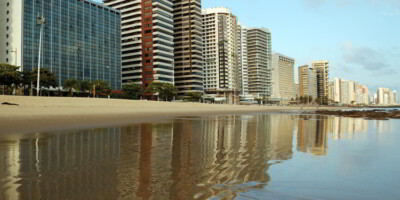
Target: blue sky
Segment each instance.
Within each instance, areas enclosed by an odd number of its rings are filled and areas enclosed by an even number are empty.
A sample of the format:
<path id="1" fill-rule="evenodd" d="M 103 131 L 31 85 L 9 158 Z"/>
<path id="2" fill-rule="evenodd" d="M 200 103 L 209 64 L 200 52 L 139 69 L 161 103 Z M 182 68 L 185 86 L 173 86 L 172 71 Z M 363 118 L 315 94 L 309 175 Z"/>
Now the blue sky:
<path id="1" fill-rule="evenodd" d="M 390 87 L 400 92 L 400 0 L 278 0 L 203 0 L 203 8 L 218 7 L 229 7 L 243 25 L 250 27 L 266 27 L 272 32 L 272 51 L 281 53 L 296 59 L 296 66 L 307 64 L 314 60 L 329 60 L 331 64 L 330 78 L 339 77 L 345 79 L 357 81 L 370 87 L 371 92 L 375 92 L 377 87 Z"/>

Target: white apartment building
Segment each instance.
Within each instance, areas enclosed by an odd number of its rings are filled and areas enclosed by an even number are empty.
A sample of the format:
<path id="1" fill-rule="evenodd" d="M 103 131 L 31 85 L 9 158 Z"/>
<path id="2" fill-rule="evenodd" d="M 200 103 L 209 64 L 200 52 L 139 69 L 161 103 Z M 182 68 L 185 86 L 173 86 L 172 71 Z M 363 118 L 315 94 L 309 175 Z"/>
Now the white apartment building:
<path id="1" fill-rule="evenodd" d="M 331 99 L 333 102 L 345 104 L 361 104 L 366 105 L 370 104 L 369 99 L 369 91 L 367 86 L 358 83 L 353 81 L 338 79 L 340 78 L 334 78 L 330 83 Z"/>
<path id="2" fill-rule="evenodd" d="M 393 105 L 397 103 L 397 92 L 392 90 L 388 88 L 378 88 L 377 91 L 377 100 L 376 104 L 381 105 Z"/>
<path id="3" fill-rule="evenodd" d="M 341 83 L 341 100 L 340 102 L 344 104 L 351 104 L 355 102 L 356 101 L 355 96 L 355 82 L 347 80 L 342 80 Z"/>
<path id="4" fill-rule="evenodd" d="M 273 87 L 272 98 L 277 99 L 281 101 L 288 101 L 296 97 L 295 95 L 294 72 L 294 67 L 295 61 L 294 59 L 284 55 L 278 53 L 272 55 L 272 67 Z"/>
<path id="5" fill-rule="evenodd" d="M 0 57 L 0 62 L 4 62 L 10 64 L 18 66 L 22 66 L 22 58 L 21 54 L 23 46 L 22 47 L 23 17 L 22 19 L 23 14 L 22 10 L 23 4 L 21 0 L 17 1 L 11 1 L 1 0 L 0 5 L 0 28 L 2 29 L 0 32 L 0 45 L 5 48 L 1 48 Z"/>
<path id="6" fill-rule="evenodd" d="M 240 88 L 241 92 L 242 95 L 246 95 L 249 93 L 248 82 L 248 64 L 247 35 L 247 30 L 243 25 L 239 24 L 237 29 L 238 49 L 238 60 Z"/>
<path id="7" fill-rule="evenodd" d="M 204 88 L 206 93 L 212 93 L 222 91 L 239 91 L 240 87 L 238 72 L 238 58 L 237 54 L 238 50 L 237 35 L 237 17 L 227 8 L 217 7 L 219 8 L 211 8 L 202 10 L 203 20 L 203 38 L 204 46 L 203 50 L 204 62 Z"/>
<path id="8" fill-rule="evenodd" d="M 104 4 L 113 8 L 121 11 L 121 24 L 122 68 L 122 84 L 134 83 L 142 85 L 145 87 L 152 82 L 165 82 L 174 84 L 174 40 L 173 4 L 171 0 L 144 1 L 142 0 L 104 0 Z"/>
<path id="9" fill-rule="evenodd" d="M 337 78 L 334 78 L 332 82 L 333 82 L 332 87 L 332 93 L 331 100 L 335 101 L 333 102 L 339 102 L 337 103 L 341 102 L 341 89 L 340 91 L 341 85 L 341 79 Z"/>

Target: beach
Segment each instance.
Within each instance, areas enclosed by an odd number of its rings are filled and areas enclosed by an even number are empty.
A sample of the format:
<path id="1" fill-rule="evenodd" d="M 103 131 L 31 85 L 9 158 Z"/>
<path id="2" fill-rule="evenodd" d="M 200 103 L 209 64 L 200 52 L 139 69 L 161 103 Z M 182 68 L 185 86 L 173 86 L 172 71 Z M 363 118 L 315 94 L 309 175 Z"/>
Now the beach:
<path id="1" fill-rule="evenodd" d="M 19 105 L 0 105 L 0 134 L 30 133 L 71 129 L 89 128 L 104 127 L 118 125 L 127 125 L 135 123 L 146 123 L 173 117 L 215 115 L 240 114 L 283 112 L 298 112 L 304 110 L 315 110 L 316 107 L 269 106 L 251 105 L 245 105 L 207 104 L 201 103 L 179 102 L 166 102 L 135 100 L 106 99 L 98 98 L 53 97 L 11 96 L 0 95 L 0 103 L 7 102 Z M 339 109 L 337 108 L 330 108 L 324 107 L 324 109 Z"/>

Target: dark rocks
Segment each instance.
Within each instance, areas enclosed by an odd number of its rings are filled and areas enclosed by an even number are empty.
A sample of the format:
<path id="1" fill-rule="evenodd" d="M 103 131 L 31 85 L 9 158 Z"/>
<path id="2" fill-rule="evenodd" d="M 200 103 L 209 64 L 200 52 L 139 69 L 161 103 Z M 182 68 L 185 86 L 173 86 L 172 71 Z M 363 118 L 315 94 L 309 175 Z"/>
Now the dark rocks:
<path id="1" fill-rule="evenodd" d="M 358 118 L 364 118 L 368 120 L 383 120 L 396 119 L 400 119 L 400 111 L 398 110 L 352 110 L 348 111 L 334 110 L 318 110 L 314 112 L 311 114 L 328 115 L 341 116 L 345 117 Z"/>
<path id="2" fill-rule="evenodd" d="M 4 103 L 1 103 L 1 105 L 9 105 L 18 106 L 18 104 L 6 102 L 2 102 Z"/>

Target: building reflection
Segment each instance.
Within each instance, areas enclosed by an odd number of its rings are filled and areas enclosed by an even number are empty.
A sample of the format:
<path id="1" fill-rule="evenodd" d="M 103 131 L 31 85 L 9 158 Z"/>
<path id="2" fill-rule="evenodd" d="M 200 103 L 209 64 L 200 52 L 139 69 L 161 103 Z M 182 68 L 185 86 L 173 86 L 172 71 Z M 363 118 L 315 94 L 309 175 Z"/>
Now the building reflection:
<path id="1" fill-rule="evenodd" d="M 357 139 L 364 136 L 364 133 L 368 133 L 368 121 L 361 118 L 353 118 L 339 117 L 325 116 L 305 115 L 303 116 L 299 116 L 297 131 L 297 150 L 302 152 L 311 153 L 315 155 L 326 155 L 328 147 L 328 139 L 337 140 L 346 140 Z"/>
<path id="2" fill-rule="evenodd" d="M 297 135 L 297 150 L 302 152 L 311 153 L 315 155 L 326 155 L 328 146 L 327 139 L 327 122 L 324 116 L 299 116 Z"/>
<path id="3" fill-rule="evenodd" d="M 292 158 L 294 146 L 299 151 L 319 155 L 327 155 L 328 139 L 354 139 L 368 130 L 368 121 L 346 118 L 319 116 L 271 115 L 245 115 L 243 116 L 230 116 L 176 119 L 159 123 L 150 123 L 118 128 L 111 128 L 37 135 L 14 141 L 0 143 L 0 174 L 1 186 L 0 199 L 161 199 L 188 199 L 192 198 L 203 199 L 218 196 L 228 199 L 235 198 L 238 193 L 251 189 L 264 187 L 271 179 L 268 173 L 270 166 Z"/>
<path id="4" fill-rule="evenodd" d="M 8 154 L 6 167 L 2 166 L 0 173 L 1 180 L 7 180 L 6 184 L 1 186 L 1 199 L 74 199 L 81 198 L 85 199 L 110 198 L 114 197 L 118 191 L 114 188 L 107 185 L 117 185 L 115 161 L 119 158 L 120 138 L 120 128 L 113 128 L 111 129 L 102 129 L 86 131 L 72 132 L 67 132 L 60 134 L 51 136 L 42 134 L 35 137 L 22 139 L 11 145 L 6 145 L 2 144 L 1 154 Z"/>

